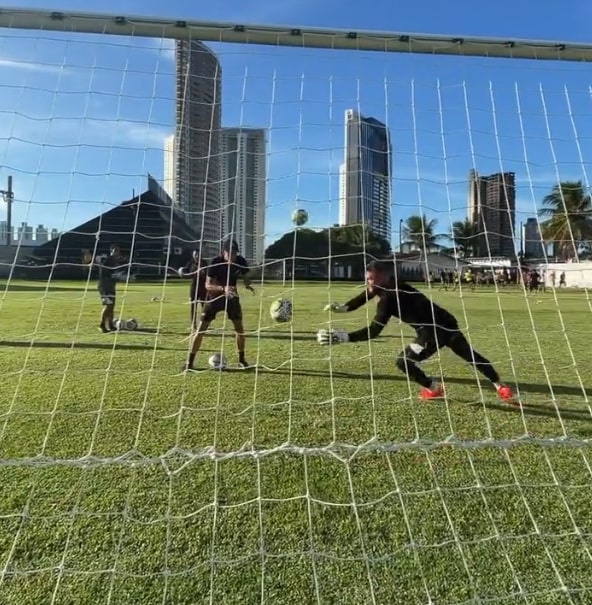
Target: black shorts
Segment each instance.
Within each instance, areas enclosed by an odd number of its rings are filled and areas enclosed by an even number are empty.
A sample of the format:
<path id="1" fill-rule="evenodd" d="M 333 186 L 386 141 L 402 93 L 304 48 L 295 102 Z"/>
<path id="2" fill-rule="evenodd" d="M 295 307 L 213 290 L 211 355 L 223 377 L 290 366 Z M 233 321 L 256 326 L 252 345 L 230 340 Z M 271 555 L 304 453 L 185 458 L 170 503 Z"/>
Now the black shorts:
<path id="1" fill-rule="evenodd" d="M 465 338 L 456 323 L 451 322 L 446 325 L 427 325 L 416 328 L 416 337 L 412 343 L 408 345 L 405 351 L 406 357 L 419 362 L 426 360 L 436 353 L 439 349 L 449 346 L 455 338 L 460 337 Z"/>
<path id="2" fill-rule="evenodd" d="M 230 321 L 242 321 L 242 309 L 239 297 L 229 298 L 220 295 L 220 297 L 205 302 L 204 308 L 201 320 L 210 322 L 214 320 L 219 312 L 226 312 L 227 316 Z"/>
<path id="3" fill-rule="evenodd" d="M 115 289 L 109 288 L 99 287 L 99 294 L 101 301 L 102 305 L 106 306 L 111 305 L 115 305 L 116 299 L 116 294 Z"/>

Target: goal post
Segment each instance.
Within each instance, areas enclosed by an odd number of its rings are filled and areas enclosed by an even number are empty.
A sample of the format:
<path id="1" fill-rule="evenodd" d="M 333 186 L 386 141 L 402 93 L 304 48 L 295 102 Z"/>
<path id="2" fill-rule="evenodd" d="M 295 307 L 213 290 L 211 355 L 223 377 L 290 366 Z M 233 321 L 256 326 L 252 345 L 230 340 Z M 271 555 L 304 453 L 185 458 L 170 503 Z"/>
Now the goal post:
<path id="1" fill-rule="evenodd" d="M 240 603 L 575 604 L 592 602 L 590 345 L 592 206 L 590 195 L 592 44 L 208 22 L 139 16 L 0 8 L 0 368 L 0 603 L 159 603 L 175 605 Z M 420 366 L 446 389 L 438 401 L 418 401 L 420 387 L 402 371 L 401 351 L 417 351 L 414 329 L 392 317 L 376 339 L 320 345 L 316 335 L 324 329 L 347 335 L 375 319 L 375 300 L 347 314 L 335 311 L 363 291 L 366 265 L 372 259 L 391 260 L 399 278 L 454 315 L 471 346 L 489 360 L 518 397 L 511 403 L 499 400 L 494 385 L 444 346 Z M 191 278 L 198 268 L 215 281 L 212 265 L 234 242 L 249 265 L 252 292 L 238 279 L 239 309 L 200 304 Z M 205 334 L 191 372 L 183 371 L 200 320 Z M 115 286 L 100 266 L 118 246 Z M 244 344 L 248 369 L 237 354 Z"/>

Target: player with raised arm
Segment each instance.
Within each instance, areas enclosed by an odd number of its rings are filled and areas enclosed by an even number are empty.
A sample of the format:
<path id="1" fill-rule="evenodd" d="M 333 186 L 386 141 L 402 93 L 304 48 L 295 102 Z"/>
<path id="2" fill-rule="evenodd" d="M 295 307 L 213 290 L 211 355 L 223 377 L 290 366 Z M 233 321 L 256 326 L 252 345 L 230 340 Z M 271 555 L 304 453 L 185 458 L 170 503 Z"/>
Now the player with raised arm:
<path id="1" fill-rule="evenodd" d="M 512 389 L 501 382 L 497 372 L 489 361 L 473 349 L 458 326 L 456 318 L 446 310 L 433 303 L 429 298 L 407 283 L 398 281 L 392 261 L 372 261 L 367 268 L 367 289 L 356 297 L 344 304 L 329 304 L 324 309 L 336 312 L 348 312 L 356 310 L 373 298 L 378 298 L 376 314 L 369 326 L 350 333 L 338 330 L 320 330 L 317 335 L 317 341 L 323 345 L 365 341 L 378 337 L 391 317 L 396 317 L 416 330 L 416 339 L 397 356 L 396 367 L 421 387 L 420 398 L 427 400 L 444 397 L 444 387 L 427 376 L 417 365 L 434 355 L 440 348 L 447 347 L 459 357 L 471 364 L 493 384 L 501 400 L 510 401 L 514 398 Z"/>
<path id="2" fill-rule="evenodd" d="M 235 330 L 237 347 L 240 367 L 247 369 L 249 365 L 245 357 L 245 339 L 242 309 L 237 289 L 238 279 L 242 277 L 246 288 L 253 292 L 248 276 L 249 269 L 247 261 L 239 254 L 237 243 L 231 240 L 224 243 L 222 255 L 213 259 L 206 270 L 206 303 L 198 327 L 191 340 L 190 351 L 187 362 L 183 369 L 187 371 L 193 370 L 195 359 L 201 347 L 204 335 L 211 323 L 219 313 L 225 311 Z"/>
<path id="3" fill-rule="evenodd" d="M 98 268 L 98 289 L 102 305 L 103 306 L 100 321 L 99 330 L 104 333 L 108 333 L 116 330 L 114 319 L 114 311 L 116 299 L 116 284 L 122 277 L 122 273 L 129 263 L 121 254 L 119 246 L 112 243 L 108 257 L 99 262 L 95 263 Z"/>
<path id="4" fill-rule="evenodd" d="M 194 330 L 197 329 L 197 316 L 198 304 L 202 304 L 202 313 L 204 311 L 207 292 L 206 291 L 206 272 L 205 268 L 202 264 L 199 250 L 194 250 L 191 258 L 186 265 L 178 270 L 179 277 L 191 279 L 190 288 L 190 309 L 191 325 Z"/>

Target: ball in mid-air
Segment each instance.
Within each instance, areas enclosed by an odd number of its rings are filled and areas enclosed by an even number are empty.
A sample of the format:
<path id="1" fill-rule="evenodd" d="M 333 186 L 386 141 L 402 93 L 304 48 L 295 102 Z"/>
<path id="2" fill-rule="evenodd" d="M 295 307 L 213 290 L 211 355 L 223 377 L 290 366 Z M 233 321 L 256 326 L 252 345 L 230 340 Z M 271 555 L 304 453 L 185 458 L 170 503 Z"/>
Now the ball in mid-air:
<path id="1" fill-rule="evenodd" d="M 131 331 L 136 330 L 139 326 L 138 322 L 136 319 L 132 318 L 126 321 L 126 329 Z"/>
<path id="2" fill-rule="evenodd" d="M 226 368 L 226 360 L 225 356 L 221 353 L 217 353 L 212 355 L 211 355 L 208 361 L 208 364 L 211 369 L 218 370 L 222 370 Z"/>
<path id="3" fill-rule="evenodd" d="M 291 301 L 284 299 L 278 299 L 271 304 L 270 311 L 270 315 L 272 319 L 278 322 L 286 322 L 290 320 L 292 316 L 292 305 Z"/>
<path id="4" fill-rule="evenodd" d="M 297 226 L 301 226 L 305 225 L 308 221 L 308 214 L 306 210 L 302 209 L 298 209 L 293 211 L 292 216 L 292 222 Z"/>

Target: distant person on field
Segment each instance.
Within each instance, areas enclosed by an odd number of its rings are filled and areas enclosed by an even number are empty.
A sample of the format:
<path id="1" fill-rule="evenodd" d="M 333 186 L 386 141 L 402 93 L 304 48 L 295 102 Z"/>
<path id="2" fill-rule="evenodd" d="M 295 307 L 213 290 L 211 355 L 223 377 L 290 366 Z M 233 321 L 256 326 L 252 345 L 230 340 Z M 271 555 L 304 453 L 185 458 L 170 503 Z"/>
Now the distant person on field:
<path id="1" fill-rule="evenodd" d="M 439 349 L 446 347 L 467 362 L 471 364 L 493 384 L 500 398 L 506 401 L 512 400 L 514 396 L 511 388 L 501 383 L 500 378 L 490 361 L 485 358 L 473 349 L 458 326 L 456 318 L 446 310 L 433 303 L 429 298 L 407 283 L 398 281 L 392 262 L 386 261 L 373 261 L 368 265 L 366 277 L 367 289 L 356 297 L 344 304 L 329 304 L 324 309 L 338 313 L 351 312 L 361 307 L 374 297 L 378 298 L 376 314 L 370 325 L 349 333 L 341 330 L 320 330 L 317 335 L 317 341 L 323 345 L 332 345 L 341 343 L 366 341 L 378 337 L 392 316 L 396 317 L 416 330 L 416 339 L 400 353 L 396 362 L 397 368 L 421 387 L 420 398 L 428 400 L 444 397 L 444 390 L 442 385 L 426 375 L 417 365 L 433 356 Z"/>
<path id="2" fill-rule="evenodd" d="M 205 302 L 207 297 L 206 282 L 206 268 L 204 267 L 198 250 L 194 250 L 191 258 L 185 266 L 179 269 L 179 276 L 185 278 L 191 278 L 189 295 L 190 299 L 190 319 L 192 328 L 197 329 L 197 316 L 198 304 L 201 304 L 203 312 L 205 306 Z"/>
<path id="3" fill-rule="evenodd" d="M 110 247 L 109 255 L 101 261 L 93 263 L 92 257 L 89 252 L 84 260 L 89 264 L 93 264 L 98 267 L 98 290 L 103 308 L 101 314 L 99 329 L 102 333 L 108 333 L 116 330 L 114 319 L 114 311 L 116 299 L 116 282 L 125 279 L 125 271 L 129 264 L 128 260 L 123 257 L 117 244 L 112 244 Z"/>

